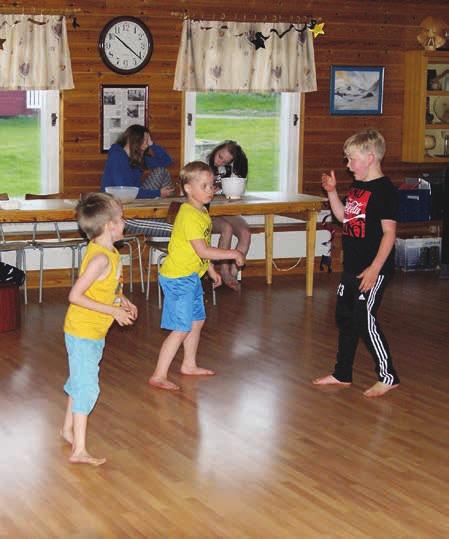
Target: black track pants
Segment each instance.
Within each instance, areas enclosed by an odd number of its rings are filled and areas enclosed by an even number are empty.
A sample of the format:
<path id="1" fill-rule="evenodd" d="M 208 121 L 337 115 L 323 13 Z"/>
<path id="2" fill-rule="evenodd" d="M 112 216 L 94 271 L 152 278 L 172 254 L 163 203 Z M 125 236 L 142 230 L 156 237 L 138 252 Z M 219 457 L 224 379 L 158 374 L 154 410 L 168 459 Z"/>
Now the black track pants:
<path id="1" fill-rule="evenodd" d="M 391 385 L 399 383 L 399 378 L 394 369 L 388 345 L 376 319 L 376 315 L 387 280 L 385 275 L 379 275 L 373 288 L 364 294 L 359 291 L 360 280 L 355 275 L 344 272 L 337 290 L 336 320 L 339 330 L 339 337 L 337 359 L 333 376 L 343 382 L 352 382 L 352 375 L 353 363 L 359 338 L 363 339 L 374 360 L 376 373 L 379 381 Z"/>

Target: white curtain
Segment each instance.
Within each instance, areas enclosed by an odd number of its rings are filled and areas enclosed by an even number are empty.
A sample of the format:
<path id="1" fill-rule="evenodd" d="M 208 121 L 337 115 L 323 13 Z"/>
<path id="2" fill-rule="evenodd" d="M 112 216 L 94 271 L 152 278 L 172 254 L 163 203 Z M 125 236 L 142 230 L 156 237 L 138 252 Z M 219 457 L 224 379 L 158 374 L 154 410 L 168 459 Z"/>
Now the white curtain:
<path id="1" fill-rule="evenodd" d="M 70 55 L 67 36 L 65 17 L 54 15 L 10 15 L 0 15 L 0 88 L 10 90 L 25 89 L 45 90 L 70 89 L 74 87 L 73 82 Z"/>
<path id="2" fill-rule="evenodd" d="M 184 20 L 177 62 L 174 85 L 174 90 L 187 91 L 280 92 L 307 92 L 316 91 L 316 76 L 312 33 L 308 29 L 305 24 L 273 23 L 254 23 Z"/>

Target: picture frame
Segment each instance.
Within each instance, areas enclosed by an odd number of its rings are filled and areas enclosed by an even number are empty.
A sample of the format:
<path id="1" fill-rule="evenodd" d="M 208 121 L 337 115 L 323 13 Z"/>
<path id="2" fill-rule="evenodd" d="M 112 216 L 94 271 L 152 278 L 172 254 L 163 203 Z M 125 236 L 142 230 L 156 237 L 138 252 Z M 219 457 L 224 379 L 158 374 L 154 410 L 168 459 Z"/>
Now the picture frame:
<path id="1" fill-rule="evenodd" d="M 378 66 L 337 66 L 331 66 L 330 87 L 330 113 L 334 115 L 381 115 L 383 111 L 383 99 L 384 67 Z"/>
<path id="2" fill-rule="evenodd" d="M 148 105 L 149 89 L 148 85 L 129 85 L 105 84 L 100 86 L 100 152 L 105 154 L 116 141 L 119 135 L 125 131 L 132 124 L 147 125 L 148 113 Z"/>

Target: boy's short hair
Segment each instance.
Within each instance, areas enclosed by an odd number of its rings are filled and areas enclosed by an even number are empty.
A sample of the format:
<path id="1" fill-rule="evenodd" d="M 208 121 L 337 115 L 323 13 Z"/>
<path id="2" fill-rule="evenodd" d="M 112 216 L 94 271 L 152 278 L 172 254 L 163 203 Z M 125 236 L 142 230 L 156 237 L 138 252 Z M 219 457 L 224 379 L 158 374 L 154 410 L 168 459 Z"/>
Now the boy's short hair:
<path id="1" fill-rule="evenodd" d="M 103 233 L 105 225 L 116 217 L 121 207 L 121 203 L 111 195 L 107 193 L 90 193 L 82 195 L 77 205 L 75 210 L 78 223 L 79 226 L 89 239 L 94 239 Z"/>
<path id="2" fill-rule="evenodd" d="M 184 194 L 186 194 L 184 188 L 185 185 L 198 178 L 198 175 L 202 172 L 208 172 L 213 174 L 211 167 L 207 164 L 202 161 L 192 161 L 184 166 L 181 170 L 179 176 L 180 176 L 181 186 Z"/>
<path id="3" fill-rule="evenodd" d="M 385 154 L 386 146 L 385 139 L 379 131 L 372 129 L 367 129 L 354 134 L 345 141 L 343 149 L 346 156 L 352 150 L 354 150 L 366 153 L 370 152 L 374 153 L 378 160 L 381 161 Z"/>

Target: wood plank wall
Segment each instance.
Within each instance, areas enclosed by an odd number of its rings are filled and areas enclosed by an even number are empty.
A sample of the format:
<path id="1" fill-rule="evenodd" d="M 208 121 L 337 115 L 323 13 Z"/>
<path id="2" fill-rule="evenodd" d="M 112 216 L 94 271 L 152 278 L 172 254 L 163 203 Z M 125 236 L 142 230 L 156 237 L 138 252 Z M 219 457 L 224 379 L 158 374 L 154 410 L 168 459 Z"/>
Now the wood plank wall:
<path id="1" fill-rule="evenodd" d="M 388 149 L 384 164 L 385 171 L 398 183 L 405 175 L 415 175 L 432 167 L 401 163 L 401 139 L 404 71 L 404 51 L 420 48 L 416 40 L 420 22 L 428 15 L 445 18 L 449 22 L 449 4 L 440 0 L 415 1 L 377 0 L 270 1 L 266 0 L 229 0 L 225 3 L 217 0 L 177 0 L 94 0 L 16 0 L 0 2 L 2 12 L 14 12 L 75 13 L 79 27 L 74 29 L 68 20 L 68 30 L 75 86 L 74 90 L 64 92 L 64 191 L 73 194 L 98 188 L 106 156 L 99 151 L 99 84 L 150 84 L 150 124 L 155 140 L 166 147 L 175 160 L 172 170 L 175 175 L 179 168 L 181 152 L 182 94 L 172 90 L 173 79 L 182 22 L 174 13 L 187 9 L 191 17 L 209 19 L 295 21 L 299 15 L 312 15 L 325 21 L 325 35 L 315 40 L 318 86 L 316 93 L 306 95 L 304 126 L 304 190 L 308 193 L 319 193 L 321 171 L 335 167 L 339 178 L 349 181 L 342 159 L 342 142 L 355 131 L 369 126 L 380 129 L 387 139 Z M 331 64 L 356 65 L 385 65 L 384 111 L 381 116 L 338 117 L 329 115 L 329 72 Z M 120 15 L 140 16 L 152 30 L 155 46 L 153 57 L 147 67 L 135 76 L 115 75 L 104 66 L 97 51 L 97 42 L 100 31 L 111 18 Z"/>

